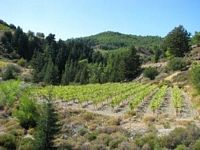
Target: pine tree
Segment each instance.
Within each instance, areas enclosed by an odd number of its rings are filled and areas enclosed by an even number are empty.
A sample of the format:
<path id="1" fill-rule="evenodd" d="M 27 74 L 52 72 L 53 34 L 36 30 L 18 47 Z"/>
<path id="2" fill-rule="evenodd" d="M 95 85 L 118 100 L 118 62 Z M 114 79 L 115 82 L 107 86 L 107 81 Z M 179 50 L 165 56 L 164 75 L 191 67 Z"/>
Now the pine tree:
<path id="1" fill-rule="evenodd" d="M 85 66 L 82 70 L 80 76 L 80 82 L 81 84 L 85 84 L 88 83 L 89 76 L 87 67 Z"/>
<path id="2" fill-rule="evenodd" d="M 50 57 L 46 68 L 44 79 L 44 82 L 50 84 L 54 84 L 58 83 L 59 78 L 58 73 L 58 67 L 55 65 L 53 63 L 51 58 Z"/>
<path id="3" fill-rule="evenodd" d="M 141 63 L 140 56 L 138 55 L 137 54 L 136 50 L 134 46 L 132 46 L 127 54 L 126 53 L 125 60 L 125 78 L 129 80 L 134 78 L 140 73 L 141 67 L 140 69 Z"/>
<path id="4" fill-rule="evenodd" d="M 65 66 L 65 70 L 62 76 L 61 83 L 64 85 L 68 85 L 69 83 L 69 76 L 70 72 L 69 71 L 69 67 L 70 67 L 68 63 L 66 63 Z"/>
<path id="5" fill-rule="evenodd" d="M 180 25 L 181 26 L 176 27 L 170 32 L 168 34 L 165 38 L 162 46 L 164 51 L 169 54 L 176 57 L 183 57 L 185 53 L 189 52 L 190 48 L 190 44 L 189 46 L 190 40 L 190 35 L 184 27 Z"/>
<path id="6" fill-rule="evenodd" d="M 48 150 L 53 149 L 53 144 L 52 142 L 56 133 L 58 132 L 59 128 L 56 122 L 58 121 L 57 116 L 57 114 L 55 110 L 53 105 L 52 100 L 51 90 L 49 91 L 48 92 L 48 97 L 45 97 L 45 100 L 42 106 L 40 119 L 38 121 L 38 125 L 36 129 L 35 142 L 35 149 L 38 150 Z"/>

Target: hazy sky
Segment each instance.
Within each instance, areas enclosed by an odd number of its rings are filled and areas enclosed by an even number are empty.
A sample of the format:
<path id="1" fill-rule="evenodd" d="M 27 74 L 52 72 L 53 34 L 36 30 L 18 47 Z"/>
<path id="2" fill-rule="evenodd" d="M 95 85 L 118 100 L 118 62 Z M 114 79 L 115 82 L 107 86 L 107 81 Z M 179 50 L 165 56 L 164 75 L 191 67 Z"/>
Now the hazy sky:
<path id="1" fill-rule="evenodd" d="M 68 38 L 86 36 L 105 31 L 114 31 L 131 34 L 142 35 L 157 35 L 164 36 L 177 25 L 182 24 L 187 30 L 193 34 L 196 31 L 200 31 L 200 0 L 0 0 L 0 18 L 8 23 L 12 23 L 23 28 L 24 32 L 30 30 L 36 32 L 42 32 L 46 35 L 50 33 L 56 34 L 57 39 L 61 38 L 64 40 Z"/>

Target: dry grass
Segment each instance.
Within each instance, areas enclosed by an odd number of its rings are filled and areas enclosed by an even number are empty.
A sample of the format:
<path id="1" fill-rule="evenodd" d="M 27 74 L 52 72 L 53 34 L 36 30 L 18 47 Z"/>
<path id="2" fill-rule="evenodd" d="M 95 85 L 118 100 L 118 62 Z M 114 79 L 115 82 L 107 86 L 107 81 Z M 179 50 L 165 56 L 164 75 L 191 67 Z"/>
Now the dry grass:
<path id="1" fill-rule="evenodd" d="M 185 92 L 191 97 L 191 100 L 195 108 L 200 115 L 200 96 L 198 92 L 197 93 L 196 89 L 195 89 L 190 85 L 188 85 L 184 87 Z"/>
<path id="2" fill-rule="evenodd" d="M 143 118 L 143 122 L 148 125 L 154 123 L 156 120 L 155 116 L 149 115 L 148 116 L 144 116 Z"/>
<path id="3" fill-rule="evenodd" d="M 182 126 L 187 126 L 192 124 L 193 122 L 193 120 L 183 119 L 179 119 L 181 120 L 176 120 L 176 124 Z"/>

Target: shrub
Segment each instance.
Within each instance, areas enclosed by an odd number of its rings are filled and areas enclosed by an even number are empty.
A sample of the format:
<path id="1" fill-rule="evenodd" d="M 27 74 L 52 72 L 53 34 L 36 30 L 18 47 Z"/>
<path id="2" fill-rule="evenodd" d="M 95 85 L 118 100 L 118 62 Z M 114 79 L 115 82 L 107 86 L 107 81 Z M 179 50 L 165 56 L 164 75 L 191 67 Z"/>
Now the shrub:
<path id="1" fill-rule="evenodd" d="M 87 112 L 86 111 L 83 115 L 83 117 L 86 121 L 90 121 L 91 120 L 94 118 L 94 114 Z"/>
<path id="2" fill-rule="evenodd" d="M 193 64 L 191 69 L 190 72 L 191 81 L 193 85 L 197 90 L 199 93 L 200 91 L 200 65 L 197 64 Z"/>
<path id="3" fill-rule="evenodd" d="M 187 149 L 185 145 L 181 144 L 182 145 L 178 145 L 175 150 L 186 150 Z"/>
<path id="4" fill-rule="evenodd" d="M 122 142 L 127 141 L 127 137 L 122 134 L 123 133 L 117 132 L 115 134 L 114 132 L 111 136 L 112 139 L 110 140 L 109 145 L 110 149 L 113 149 L 118 148 L 118 147 Z"/>
<path id="5" fill-rule="evenodd" d="M 148 69 L 147 67 L 144 71 L 144 76 L 152 80 L 156 79 L 155 78 L 158 74 L 158 72 L 156 68 L 150 67 Z"/>
<path id="6" fill-rule="evenodd" d="M 0 84 L 0 105 L 1 107 L 10 106 L 7 108 L 12 108 L 11 106 L 13 105 L 16 100 L 17 95 L 19 94 L 21 90 L 20 87 L 20 82 L 18 81 L 14 81 L 11 80 L 4 82 Z"/>
<path id="7" fill-rule="evenodd" d="M 164 143 L 163 143 L 166 147 L 170 149 L 174 149 L 179 145 L 184 144 L 182 145 L 188 146 L 192 143 L 193 143 L 198 139 L 200 135 L 200 131 L 199 131 L 200 129 L 198 128 L 194 125 L 189 125 L 186 129 L 182 128 L 177 128 L 172 131 L 168 136 L 164 137 Z M 174 138 L 171 138 L 172 137 Z"/>
<path id="8" fill-rule="evenodd" d="M 20 68 L 15 65 L 9 64 L 11 65 L 7 65 L 7 66 L 3 72 L 2 76 L 3 80 L 17 79 L 16 78 L 17 74 L 21 71 Z"/>
<path id="9" fill-rule="evenodd" d="M 11 150 L 16 149 L 16 145 L 15 136 L 10 134 L 1 134 L 0 137 L 0 146 L 1 146 L 9 150 L 10 149 Z"/>
<path id="10" fill-rule="evenodd" d="M 175 58 L 170 59 L 167 65 L 167 66 L 169 69 L 170 70 L 175 71 L 179 70 L 183 70 L 186 69 L 186 68 L 188 64 L 184 59 L 179 57 L 175 57 Z"/>
<path id="11" fill-rule="evenodd" d="M 97 137 L 97 133 L 93 132 L 89 133 L 87 135 L 88 140 L 91 141 L 95 140 Z"/>
<path id="12" fill-rule="evenodd" d="M 156 134 L 156 133 L 151 132 L 149 133 L 144 135 L 144 136 L 136 138 L 135 142 L 136 142 L 137 145 L 144 149 L 146 149 L 143 147 L 147 147 L 151 149 L 161 149 L 160 146 L 161 148 L 160 144 L 161 145 L 159 141 L 159 139 Z"/>
<path id="13" fill-rule="evenodd" d="M 121 150 L 138 150 L 139 149 L 135 143 L 123 142 L 118 146 L 118 149 Z"/>
<path id="14" fill-rule="evenodd" d="M 16 110 L 14 114 L 15 114 L 15 116 L 19 119 L 20 123 L 20 124 L 23 128 L 28 129 L 30 127 L 34 127 L 36 126 L 36 122 L 38 118 L 37 106 L 36 106 L 35 102 L 31 99 L 30 99 L 28 95 L 23 95 L 25 96 L 21 97 L 19 106 L 18 110 Z"/>
<path id="15" fill-rule="evenodd" d="M 199 150 L 200 148 L 200 139 L 196 141 L 192 146 L 192 150 Z"/>
<path id="16" fill-rule="evenodd" d="M 3 80 L 6 80 L 15 79 L 16 77 L 14 74 L 13 70 L 9 67 L 7 68 L 6 69 L 3 73 L 2 76 Z"/>
<path id="17" fill-rule="evenodd" d="M 34 139 L 33 139 L 30 137 L 25 137 L 27 138 L 23 138 L 20 145 L 20 150 L 33 150 L 34 148 Z"/>
<path id="18" fill-rule="evenodd" d="M 32 75 L 28 73 L 24 73 L 26 74 L 22 74 L 19 79 L 22 80 L 26 82 L 31 82 L 32 80 Z"/>
<path id="19" fill-rule="evenodd" d="M 98 143 L 108 146 L 111 139 L 111 138 L 109 134 L 102 133 L 100 134 L 99 134 L 96 141 L 98 141 Z"/>
<path id="20" fill-rule="evenodd" d="M 18 60 L 17 63 L 19 65 L 23 67 L 26 65 L 26 60 L 22 58 Z"/>
<path id="21" fill-rule="evenodd" d="M 83 136 L 89 131 L 87 129 L 83 127 L 84 128 L 82 128 L 77 132 L 82 136 Z"/>

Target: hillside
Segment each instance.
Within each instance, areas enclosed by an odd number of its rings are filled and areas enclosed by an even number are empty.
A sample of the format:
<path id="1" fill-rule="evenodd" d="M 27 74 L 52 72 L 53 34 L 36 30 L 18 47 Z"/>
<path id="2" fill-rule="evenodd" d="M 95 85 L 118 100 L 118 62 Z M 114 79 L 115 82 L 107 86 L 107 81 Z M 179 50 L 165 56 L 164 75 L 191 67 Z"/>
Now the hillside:
<path id="1" fill-rule="evenodd" d="M 103 32 L 98 34 L 83 38 L 86 39 L 87 39 L 91 41 L 92 45 L 93 46 L 97 49 L 110 50 L 114 50 L 122 48 L 126 48 L 131 46 L 133 45 L 137 47 L 142 47 L 148 49 L 153 49 L 154 46 L 160 46 L 161 42 L 162 42 L 162 38 L 158 36 L 140 36 L 128 34 L 123 34 L 118 32 L 106 31 L 108 32 Z"/>
<path id="2" fill-rule="evenodd" d="M 14 28 L 14 26 L 1 23 L 2 29 L 0 33 L 4 34 L 0 44 L 0 145 L 0 149 L 20 149 L 24 150 L 45 149 L 70 149 L 74 150 L 81 149 L 97 150 L 100 149 L 138 150 L 143 149 L 176 149 L 183 145 L 189 149 L 193 149 L 200 142 L 200 120 L 199 116 L 200 110 L 200 97 L 191 84 L 191 79 L 199 81 L 200 65 L 193 67 L 193 62 L 200 62 L 199 47 L 194 48 L 183 57 L 175 57 L 170 59 L 166 56 L 161 55 L 165 52 L 159 49 L 163 39 L 156 36 L 144 36 L 128 35 L 115 32 L 104 32 L 96 35 L 64 41 L 60 40 L 56 41 L 54 33 L 45 37 L 42 33 L 24 32 L 20 27 Z M 178 48 L 182 50 L 184 43 L 178 44 Z M 157 55 L 158 58 L 157 63 L 152 62 Z M 172 42 L 179 38 L 171 36 Z M 167 42 L 167 47 L 171 44 Z M 12 32 L 4 32 L 9 30 Z M 192 78 L 189 78 L 190 73 Z"/>
<path id="3" fill-rule="evenodd" d="M 15 29 L 15 26 L 11 24 L 12 25 L 9 25 L 5 22 L 2 20 L 0 20 L 0 32 L 12 31 L 12 29 Z"/>

